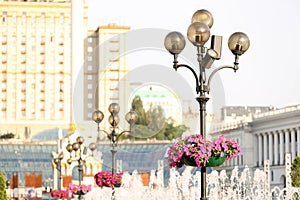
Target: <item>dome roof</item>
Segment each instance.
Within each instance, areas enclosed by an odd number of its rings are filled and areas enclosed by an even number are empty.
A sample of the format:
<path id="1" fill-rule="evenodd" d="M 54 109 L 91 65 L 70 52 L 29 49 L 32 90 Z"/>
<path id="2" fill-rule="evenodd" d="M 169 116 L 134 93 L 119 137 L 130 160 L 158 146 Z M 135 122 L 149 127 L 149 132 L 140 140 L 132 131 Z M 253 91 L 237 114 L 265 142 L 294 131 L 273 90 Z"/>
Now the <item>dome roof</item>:
<path id="1" fill-rule="evenodd" d="M 51 129 L 45 130 L 36 134 L 33 137 L 32 135 L 32 140 L 41 140 L 45 141 L 52 140 L 58 140 L 59 138 L 59 129 L 57 128 L 53 129 Z M 64 129 L 60 130 L 62 131 L 62 136 L 66 136 L 68 132 L 68 129 Z"/>

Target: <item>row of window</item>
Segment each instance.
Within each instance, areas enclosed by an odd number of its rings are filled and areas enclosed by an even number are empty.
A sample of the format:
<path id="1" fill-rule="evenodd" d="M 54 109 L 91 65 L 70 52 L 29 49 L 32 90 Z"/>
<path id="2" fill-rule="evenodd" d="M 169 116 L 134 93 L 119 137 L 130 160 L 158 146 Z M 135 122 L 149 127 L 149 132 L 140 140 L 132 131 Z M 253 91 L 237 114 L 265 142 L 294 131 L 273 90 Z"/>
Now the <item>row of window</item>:
<path id="1" fill-rule="evenodd" d="M 44 12 L 40 13 L 40 17 L 36 12 L 36 15 L 31 14 L 33 13 L 28 13 L 31 15 L 27 15 L 26 11 L 21 14 L 23 15 L 16 15 L 16 13 L 8 13 L 7 11 L 3 11 L 5 12 L 2 12 L 2 20 L 1 20 L 3 24 L 6 23 L 18 23 L 16 22 L 23 24 L 32 24 L 32 25 L 48 22 L 46 23 L 52 24 L 54 25 L 56 21 L 57 23 L 61 25 L 64 25 L 65 21 L 64 13 L 60 13 L 60 16 L 46 16 L 45 17 L 45 13 Z M 47 17 L 47 21 L 46 18 L 46 17 Z"/>

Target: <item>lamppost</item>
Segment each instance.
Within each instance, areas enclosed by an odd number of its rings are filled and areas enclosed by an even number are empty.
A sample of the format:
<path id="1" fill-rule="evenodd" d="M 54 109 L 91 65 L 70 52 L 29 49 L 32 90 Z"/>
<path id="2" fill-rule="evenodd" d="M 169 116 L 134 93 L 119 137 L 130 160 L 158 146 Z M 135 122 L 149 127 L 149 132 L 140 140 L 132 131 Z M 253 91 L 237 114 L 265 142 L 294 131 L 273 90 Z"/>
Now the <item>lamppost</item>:
<path id="1" fill-rule="evenodd" d="M 208 11 L 203 9 L 195 12 L 192 18 L 192 24 L 188 27 L 187 34 L 188 40 L 197 48 L 197 59 L 199 66 L 199 74 L 197 75 L 196 71 L 191 67 L 185 64 L 178 64 L 178 56 L 185 46 L 185 37 L 179 32 L 170 32 L 165 38 L 164 42 L 165 48 L 174 56 L 173 67 L 177 72 L 177 68 L 184 67 L 190 70 L 193 74 L 196 80 L 196 93 L 200 95 L 195 99 L 198 101 L 200 109 L 200 131 L 204 139 L 206 138 L 206 104 L 210 98 L 205 94 L 209 94 L 210 90 L 210 82 L 215 73 L 220 70 L 226 68 L 230 68 L 235 71 L 238 70 L 238 60 L 241 55 L 246 52 L 250 45 L 249 39 L 247 35 L 241 32 L 232 33 L 228 41 L 228 46 L 229 48 L 235 56 L 234 66 L 227 66 L 227 65 L 218 67 L 211 72 L 208 79 L 206 79 L 206 74 L 205 70 L 210 68 L 215 60 L 221 59 L 222 36 L 211 35 L 211 46 L 209 49 L 203 45 L 210 39 L 210 29 L 213 24 L 213 15 Z M 206 167 L 201 167 L 201 200 L 207 200 L 206 193 Z"/>
<path id="2" fill-rule="evenodd" d="M 81 181 L 83 180 L 83 167 L 85 163 L 85 159 L 91 156 L 93 157 L 93 152 L 96 148 L 96 144 L 94 143 L 90 143 L 87 148 L 84 144 L 84 139 L 82 136 L 78 136 L 76 139 L 76 140 L 77 141 L 72 144 L 69 143 L 66 147 L 66 149 L 70 154 L 70 158 L 66 160 L 69 165 L 74 161 L 77 161 L 78 163 L 79 182 L 79 185 L 81 185 Z M 87 155 L 87 154 L 88 148 L 91 150 L 92 154 L 91 155 Z M 73 158 L 72 156 L 72 152 L 74 152 Z"/>
<path id="3" fill-rule="evenodd" d="M 53 159 L 53 161 L 55 164 L 56 170 L 57 168 L 58 183 L 58 190 L 61 190 L 62 177 L 61 170 L 61 162 L 64 157 L 63 153 L 61 153 L 63 152 L 59 153 L 57 157 Z"/>
<path id="4" fill-rule="evenodd" d="M 100 124 L 101 122 L 104 118 L 104 113 L 99 110 L 94 111 L 92 115 L 92 119 L 97 123 L 98 136 L 99 138 L 100 131 L 102 131 L 106 134 L 108 139 L 110 140 L 112 148 L 111 150 L 112 156 L 112 175 L 116 174 L 116 157 L 118 141 L 121 135 L 125 133 L 131 133 L 132 131 L 132 125 L 137 121 L 138 117 L 137 113 L 133 111 L 128 112 L 125 116 L 126 121 L 130 124 L 130 129 L 126 131 L 126 130 L 119 133 L 115 130 L 118 129 L 118 125 L 120 120 L 118 114 L 120 110 L 120 108 L 119 104 L 115 103 L 111 103 L 108 108 L 108 110 L 111 114 L 108 119 L 109 123 L 111 126 L 111 132 L 108 132 L 100 129 Z M 115 200 L 114 191 L 114 187 L 113 190 L 111 200 Z"/>

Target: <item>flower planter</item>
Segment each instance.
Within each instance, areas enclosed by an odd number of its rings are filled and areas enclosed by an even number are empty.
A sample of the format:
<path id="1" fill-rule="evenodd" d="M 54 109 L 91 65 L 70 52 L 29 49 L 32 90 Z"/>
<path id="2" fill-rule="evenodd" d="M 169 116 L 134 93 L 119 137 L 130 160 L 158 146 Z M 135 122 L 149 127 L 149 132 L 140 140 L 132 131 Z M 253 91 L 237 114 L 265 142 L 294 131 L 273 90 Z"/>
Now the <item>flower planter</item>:
<path id="1" fill-rule="evenodd" d="M 206 167 L 214 167 L 222 165 L 225 162 L 226 158 L 226 154 L 223 156 L 217 156 L 213 155 L 209 158 L 207 164 L 206 162 Z M 189 157 L 185 155 L 183 155 L 181 159 L 181 162 L 185 164 L 187 166 L 189 166 L 198 167 L 195 160 L 194 159 Z"/>
<path id="2" fill-rule="evenodd" d="M 185 155 L 183 155 L 181 159 L 181 162 L 185 164 L 187 166 L 192 166 L 197 167 L 196 161 L 192 158 L 189 157 Z"/>
<path id="3" fill-rule="evenodd" d="M 232 139 L 227 139 L 222 135 L 219 136 L 217 140 L 213 141 L 208 140 L 204 139 L 201 134 L 191 134 L 193 135 L 188 135 L 181 138 L 178 138 L 176 142 L 168 148 L 166 158 L 168 163 L 170 167 L 174 167 L 179 168 L 184 165 L 198 167 L 198 168 L 205 167 L 214 167 L 222 165 L 226 160 L 230 160 L 235 158 L 241 153 L 241 149 L 237 142 Z M 199 160 L 198 166 L 194 160 Z M 190 156 L 186 156 L 187 153 Z M 225 156 L 219 156 L 222 154 Z"/>
<path id="4" fill-rule="evenodd" d="M 225 162 L 226 158 L 226 154 L 223 155 L 225 156 L 219 156 L 221 155 L 217 156 L 211 155 L 213 156 L 211 156 L 206 164 L 207 167 L 216 167 L 221 165 Z"/>
<path id="5" fill-rule="evenodd" d="M 94 177 L 95 181 L 98 186 L 102 188 L 103 187 L 109 187 L 111 188 L 120 187 L 122 182 L 122 177 L 123 173 L 113 174 L 111 172 L 107 172 L 103 171 L 102 172 L 98 172 Z"/>

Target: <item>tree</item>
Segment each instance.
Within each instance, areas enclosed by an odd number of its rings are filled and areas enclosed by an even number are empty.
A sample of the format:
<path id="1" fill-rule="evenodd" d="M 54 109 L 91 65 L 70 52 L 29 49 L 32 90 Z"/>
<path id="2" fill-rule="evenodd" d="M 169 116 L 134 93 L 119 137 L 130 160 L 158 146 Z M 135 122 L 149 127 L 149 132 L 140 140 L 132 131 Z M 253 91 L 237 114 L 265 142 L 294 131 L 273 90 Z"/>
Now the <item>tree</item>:
<path id="1" fill-rule="evenodd" d="M 147 113 L 146 113 L 144 109 L 142 100 L 141 100 L 140 96 L 135 96 L 132 102 L 131 106 L 131 110 L 136 112 L 138 115 L 138 119 L 136 123 L 138 125 L 146 125 L 146 127 L 149 123 L 149 117 Z"/>
<path id="2" fill-rule="evenodd" d="M 298 156 L 297 156 L 292 163 L 291 169 L 291 173 L 290 173 L 292 181 L 292 186 L 295 187 L 300 187 L 300 157 Z"/>
<path id="3" fill-rule="evenodd" d="M 176 125 L 175 121 L 171 118 L 166 119 L 163 107 L 159 105 L 157 106 L 150 106 L 150 109 L 146 112 L 143 106 L 142 100 L 139 96 L 135 96 L 132 102 L 131 106 L 131 110 L 136 112 L 138 115 L 138 119 L 136 123 L 133 128 L 133 135 L 130 136 L 126 135 L 122 135 L 120 139 L 125 139 L 129 138 L 130 139 L 141 140 L 145 140 L 149 138 L 155 138 L 158 140 L 171 140 L 175 138 L 180 137 L 184 131 L 188 130 L 188 127 L 181 125 Z"/>
<path id="4" fill-rule="evenodd" d="M 187 126 L 183 125 L 179 125 L 175 126 L 175 123 L 173 119 L 173 121 L 169 120 L 169 123 L 166 123 L 166 127 L 164 133 L 163 132 L 164 136 L 164 139 L 167 140 L 171 140 L 175 138 L 181 137 L 184 132 L 189 129 Z"/>
<path id="5" fill-rule="evenodd" d="M 6 133 L 1 135 L 0 134 L 0 139 L 9 139 L 14 138 L 15 135 L 12 133 Z"/>
<path id="6" fill-rule="evenodd" d="M 148 115 L 150 120 L 149 119 L 150 123 L 148 124 L 148 128 L 154 132 L 157 132 L 162 130 L 165 125 L 166 120 L 165 115 L 163 108 L 159 105 L 157 106 L 153 106 L 151 105 L 149 110 L 147 112 Z"/>
<path id="7" fill-rule="evenodd" d="M 0 172 L 0 200 L 7 200 L 6 187 L 6 183 L 5 176 L 3 172 Z"/>

